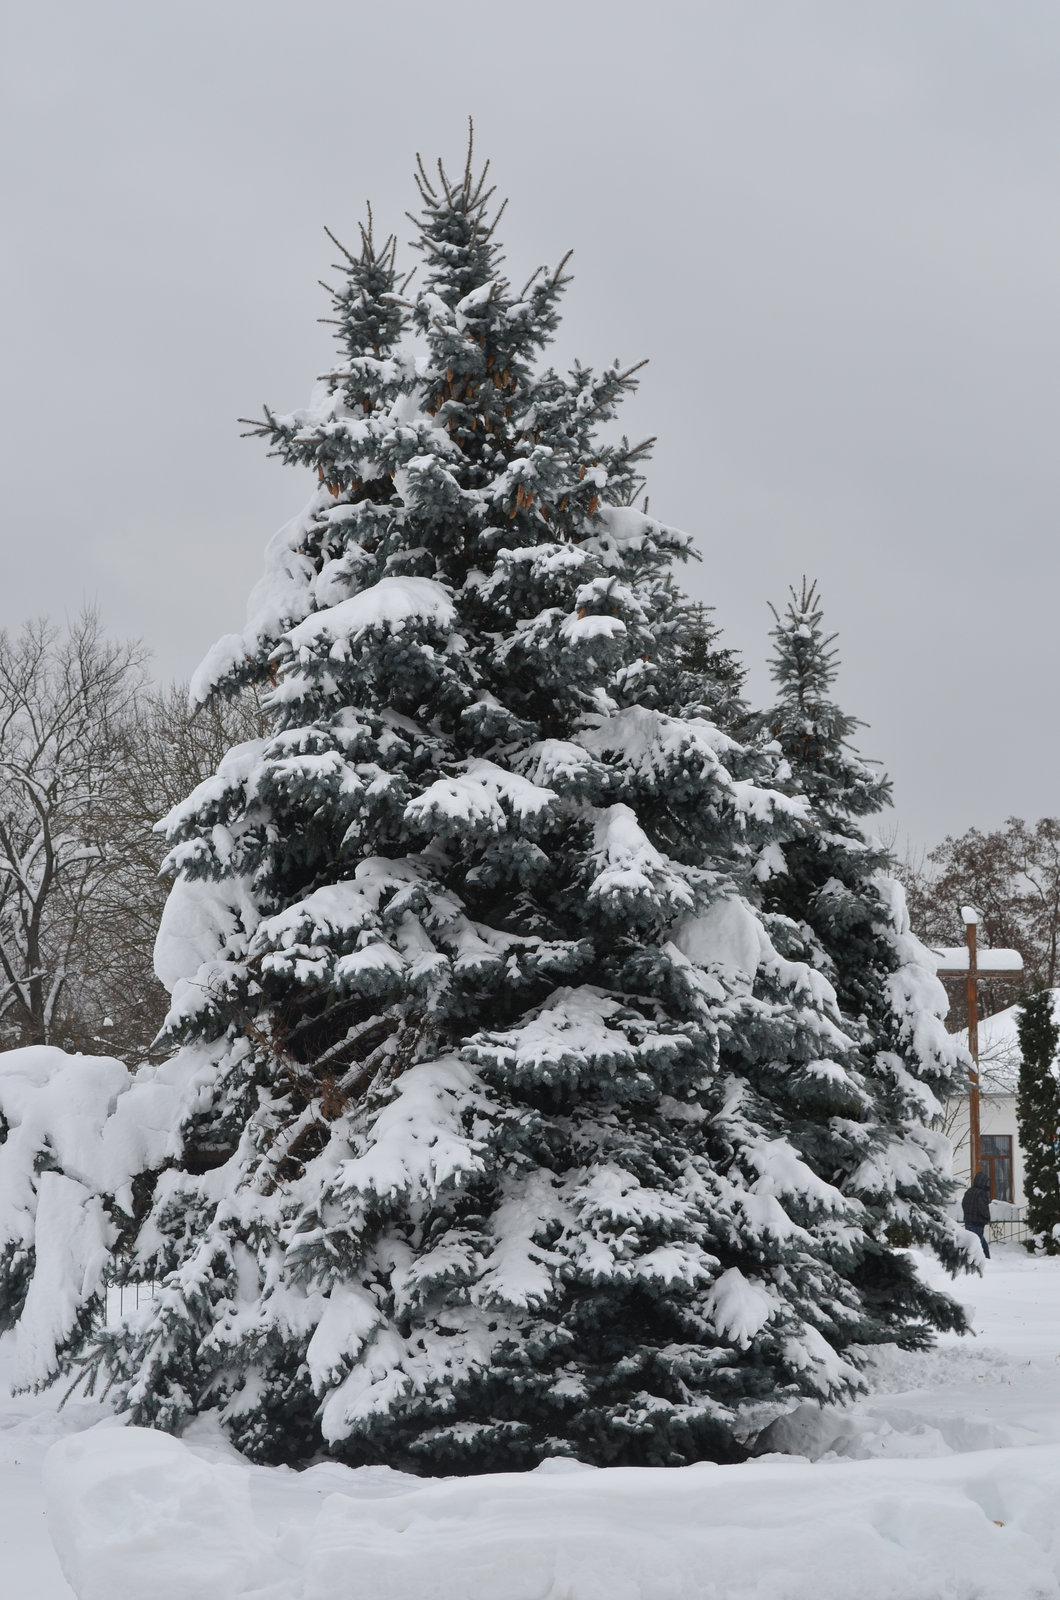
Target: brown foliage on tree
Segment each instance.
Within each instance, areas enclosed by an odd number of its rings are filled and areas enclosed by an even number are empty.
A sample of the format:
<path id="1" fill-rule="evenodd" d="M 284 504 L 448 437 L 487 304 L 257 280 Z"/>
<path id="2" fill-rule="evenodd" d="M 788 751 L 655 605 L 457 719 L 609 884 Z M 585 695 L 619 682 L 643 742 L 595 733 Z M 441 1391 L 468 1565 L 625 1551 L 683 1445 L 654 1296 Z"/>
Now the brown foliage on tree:
<path id="1" fill-rule="evenodd" d="M 980 984 L 981 1011 L 986 1016 L 1014 1002 L 1019 988 L 1055 987 L 1060 979 L 1060 819 L 1046 817 L 1033 824 L 1013 816 L 1001 828 L 987 833 L 974 828 L 957 838 L 950 836 L 929 853 L 922 867 L 907 864 L 899 870 L 907 890 L 911 918 L 916 932 L 930 945 L 955 946 L 964 943 L 965 934 L 960 907 L 971 903 L 980 910 L 979 945 L 1017 949 L 1024 959 L 1025 975 L 1011 983 L 994 980 Z M 954 1025 L 966 1025 L 963 979 L 948 983 Z"/>

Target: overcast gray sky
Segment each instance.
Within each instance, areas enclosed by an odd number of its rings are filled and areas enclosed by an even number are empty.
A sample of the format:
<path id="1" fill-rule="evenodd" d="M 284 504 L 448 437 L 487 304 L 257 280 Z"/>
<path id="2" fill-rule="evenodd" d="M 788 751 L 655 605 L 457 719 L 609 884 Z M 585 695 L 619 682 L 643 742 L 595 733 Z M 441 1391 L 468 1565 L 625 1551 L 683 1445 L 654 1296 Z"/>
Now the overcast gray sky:
<path id="1" fill-rule="evenodd" d="M 267 536 L 304 501 L 307 484 L 239 435 L 236 416 L 303 404 L 328 352 L 320 278 L 335 255 L 321 226 L 353 238 L 365 202 L 406 240 L 414 151 L 460 160 L 467 114 L 510 204 L 503 230 L 513 277 L 575 248 L 560 356 L 652 358 L 627 427 L 660 436 L 651 475 L 652 512 L 693 533 L 703 561 L 687 578 L 750 662 L 755 693 L 765 693 L 768 606 L 804 573 L 817 577 L 842 649 L 841 699 L 869 724 L 861 745 L 894 775 L 898 832 L 924 844 L 952 831 L 1060 811 L 1056 731 L 1060 235 L 1060 6 L 1009 0 L 850 0 L 540 1 L 463 0 L 395 6 L 368 0 L 8 0 L 3 22 L 0 495 L 5 556 L 0 625 L 96 603 L 109 629 L 147 640 L 161 675 L 186 677 L 217 634 L 239 627 Z"/>

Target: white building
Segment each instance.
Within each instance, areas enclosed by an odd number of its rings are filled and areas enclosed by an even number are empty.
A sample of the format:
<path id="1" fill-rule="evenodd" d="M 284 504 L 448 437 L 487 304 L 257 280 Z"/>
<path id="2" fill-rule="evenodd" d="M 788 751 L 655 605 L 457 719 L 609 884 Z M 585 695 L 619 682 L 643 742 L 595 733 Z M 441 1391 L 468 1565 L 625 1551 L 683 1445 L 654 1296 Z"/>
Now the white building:
<path id="1" fill-rule="evenodd" d="M 981 1157 L 990 1174 L 992 1198 L 1021 1206 L 1025 1203 L 1023 1157 L 1019 1145 L 1016 1117 L 1016 1098 L 1021 1057 L 1018 1040 L 1018 1005 L 1014 1005 L 978 1022 L 980 1095 Z M 948 1104 L 945 1130 L 954 1147 L 954 1176 L 966 1186 L 970 1181 L 969 1103 L 967 1095 Z M 1052 990 L 1054 1018 L 1060 1023 L 1060 989 Z M 956 1035 L 962 1045 L 967 1045 L 967 1032 L 963 1031 Z"/>

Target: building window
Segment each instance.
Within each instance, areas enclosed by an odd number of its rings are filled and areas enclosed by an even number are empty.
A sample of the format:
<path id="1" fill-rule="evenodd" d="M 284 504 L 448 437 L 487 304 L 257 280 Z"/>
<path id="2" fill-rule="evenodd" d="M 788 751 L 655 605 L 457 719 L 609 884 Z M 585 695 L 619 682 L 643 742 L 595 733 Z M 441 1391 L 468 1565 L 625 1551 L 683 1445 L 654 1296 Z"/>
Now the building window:
<path id="1" fill-rule="evenodd" d="M 1013 1193 L 1012 1182 L 1012 1137 L 1003 1135 L 982 1135 L 980 1143 L 981 1165 L 989 1175 L 991 1200 L 1011 1202 Z"/>

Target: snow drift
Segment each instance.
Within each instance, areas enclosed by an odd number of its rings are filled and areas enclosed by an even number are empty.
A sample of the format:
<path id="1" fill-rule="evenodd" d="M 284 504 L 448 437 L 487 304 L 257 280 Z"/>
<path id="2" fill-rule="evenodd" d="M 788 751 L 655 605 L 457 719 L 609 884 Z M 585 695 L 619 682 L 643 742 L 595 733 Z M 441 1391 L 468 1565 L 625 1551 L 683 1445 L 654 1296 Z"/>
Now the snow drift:
<path id="1" fill-rule="evenodd" d="M 54 1446 L 45 1467 L 50 1519 L 66 1576 L 79 1600 L 281 1600 L 583 1600 L 1047 1600 L 1060 1593 L 1060 1445 L 921 1461 L 878 1461 L 817 1465 L 787 1457 L 734 1468 L 703 1465 L 673 1469 L 595 1469 L 553 1459 L 532 1472 L 424 1482 L 380 1469 L 313 1468 L 301 1477 L 316 1486 L 319 1510 L 295 1526 L 254 1530 L 248 1486 L 251 1470 L 204 1461 L 179 1442 L 144 1430 L 103 1426 Z"/>

